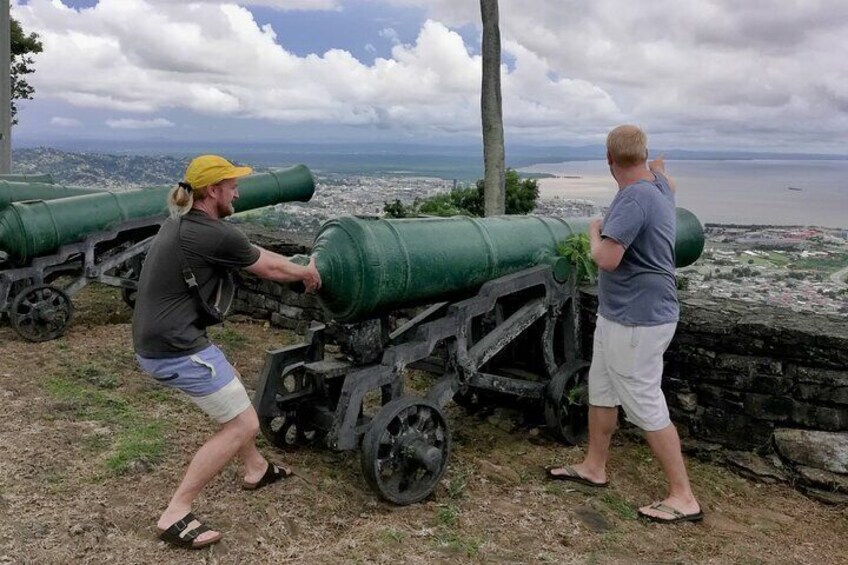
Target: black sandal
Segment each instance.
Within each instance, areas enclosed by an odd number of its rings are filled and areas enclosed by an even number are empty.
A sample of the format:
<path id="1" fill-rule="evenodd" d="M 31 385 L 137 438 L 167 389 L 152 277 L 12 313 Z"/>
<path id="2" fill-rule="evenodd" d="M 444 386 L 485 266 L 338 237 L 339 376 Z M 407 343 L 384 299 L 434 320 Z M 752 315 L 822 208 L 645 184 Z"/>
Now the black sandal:
<path id="1" fill-rule="evenodd" d="M 268 466 L 262 478 L 258 482 L 254 483 L 243 482 L 242 487 L 245 490 L 255 490 L 274 483 L 280 480 L 288 478 L 294 474 L 292 470 L 284 467 L 280 468 L 268 461 Z"/>
<path id="2" fill-rule="evenodd" d="M 197 520 L 193 513 L 190 512 L 165 530 L 159 529 L 159 539 L 177 547 L 192 549 L 200 549 L 218 542 L 223 537 L 220 532 L 217 536 L 201 542 L 195 542 L 197 537 L 211 529 Z M 194 527 L 190 529 L 193 523 L 197 523 Z"/>

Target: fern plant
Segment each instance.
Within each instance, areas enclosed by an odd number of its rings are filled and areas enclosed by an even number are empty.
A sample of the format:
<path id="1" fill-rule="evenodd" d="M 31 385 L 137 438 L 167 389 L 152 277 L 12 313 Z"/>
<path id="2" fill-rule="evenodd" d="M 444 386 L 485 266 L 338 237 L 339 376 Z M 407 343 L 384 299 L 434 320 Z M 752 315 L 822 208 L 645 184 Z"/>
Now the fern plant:
<path id="1" fill-rule="evenodd" d="M 597 267 L 591 256 L 591 251 L 590 242 L 587 234 L 573 234 L 564 240 L 557 244 L 557 251 L 558 255 L 565 257 L 577 268 L 577 278 L 578 282 L 583 283 L 595 284 L 597 277 Z"/>

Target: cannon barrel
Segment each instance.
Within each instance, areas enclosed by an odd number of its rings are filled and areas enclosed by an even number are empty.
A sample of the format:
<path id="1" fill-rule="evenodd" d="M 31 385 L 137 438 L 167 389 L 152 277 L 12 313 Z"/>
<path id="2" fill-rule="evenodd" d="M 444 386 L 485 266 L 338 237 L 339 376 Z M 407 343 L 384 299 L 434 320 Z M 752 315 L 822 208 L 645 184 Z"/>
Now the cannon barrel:
<path id="1" fill-rule="evenodd" d="M 118 227 L 121 223 L 132 219 L 165 217 L 167 213 L 166 198 L 171 186 L 117 193 L 104 192 L 45 201 L 14 202 L 0 212 L 0 250 L 8 256 L 6 260 L 19 265 L 25 264 L 33 258 L 55 252 L 60 246 L 82 240 L 88 235 Z M 308 168 L 301 164 L 287 169 L 248 176 L 239 180 L 239 197 L 233 204 L 237 212 L 288 201 L 308 201 L 314 193 L 314 180 Z"/>
<path id="2" fill-rule="evenodd" d="M 488 218 L 363 219 L 344 217 L 326 222 L 314 240 L 312 254 L 324 282 L 318 299 L 336 321 L 349 322 L 383 311 L 451 298 L 474 290 L 487 281 L 544 263 L 551 264 L 561 275 L 562 267 L 556 256 L 556 246 L 571 235 L 588 232 L 589 218 L 563 219 L 533 216 L 500 216 Z M 690 211 L 677 208 L 676 267 L 688 266 L 700 256 L 704 243 L 703 226 Z"/>
<path id="3" fill-rule="evenodd" d="M 33 183 L 55 184 L 55 180 L 53 179 L 52 174 L 45 173 L 43 174 L 0 174 L 0 181 L 20 182 Z"/>
<path id="4" fill-rule="evenodd" d="M 32 200 L 51 200 L 89 194 L 101 193 L 105 191 L 91 188 L 70 187 L 49 182 L 17 181 L 0 177 L 0 212 L 13 202 Z"/>

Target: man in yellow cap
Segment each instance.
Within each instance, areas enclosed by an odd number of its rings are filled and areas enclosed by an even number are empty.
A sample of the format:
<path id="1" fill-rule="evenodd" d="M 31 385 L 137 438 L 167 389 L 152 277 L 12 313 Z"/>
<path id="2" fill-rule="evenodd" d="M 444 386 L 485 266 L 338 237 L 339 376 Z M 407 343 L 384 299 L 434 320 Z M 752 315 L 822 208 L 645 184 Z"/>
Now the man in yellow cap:
<path id="1" fill-rule="evenodd" d="M 321 287 L 321 279 L 313 260 L 306 266 L 297 265 L 280 255 L 251 244 L 241 231 L 222 219 L 234 213 L 233 201 L 238 198 L 238 179 L 252 172 L 251 167 L 238 167 L 218 155 L 203 155 L 192 160 L 181 183 L 170 192 L 168 202 L 172 217 L 164 222 L 147 255 L 140 278 L 133 320 L 133 340 L 139 366 L 162 384 L 183 391 L 206 413 L 220 424 L 220 428 L 195 454 L 180 484 L 158 522 L 161 539 L 174 545 L 195 549 L 215 543 L 223 536 L 201 523 L 191 512 L 191 505 L 202 489 L 237 454 L 244 465 L 243 489 L 255 490 L 289 476 L 291 471 L 268 462 L 256 449 L 255 438 L 259 428 L 258 418 L 236 370 L 207 336 L 207 326 L 221 322 L 233 293 L 231 270 L 244 269 L 259 277 L 280 282 L 302 282 L 309 293 Z"/>

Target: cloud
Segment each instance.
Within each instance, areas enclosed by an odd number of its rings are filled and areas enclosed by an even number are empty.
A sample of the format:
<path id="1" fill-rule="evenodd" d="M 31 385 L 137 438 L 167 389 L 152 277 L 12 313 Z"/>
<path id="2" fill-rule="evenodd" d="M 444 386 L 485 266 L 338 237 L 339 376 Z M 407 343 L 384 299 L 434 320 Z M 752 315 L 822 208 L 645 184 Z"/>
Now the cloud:
<path id="1" fill-rule="evenodd" d="M 396 30 L 392 28 L 384 28 L 379 31 L 378 35 L 382 38 L 387 39 L 393 44 L 400 44 L 400 38 Z"/>
<path id="2" fill-rule="evenodd" d="M 59 116 L 51 118 L 50 124 L 60 127 L 65 127 L 69 128 L 78 127 L 83 124 L 78 120 L 73 118 L 57 117 Z"/>
<path id="3" fill-rule="evenodd" d="M 148 120 L 129 119 L 125 118 L 123 119 L 109 119 L 105 122 L 108 127 L 115 129 L 126 129 L 130 130 L 143 129 L 167 128 L 175 126 L 172 122 L 163 118 L 159 118 Z"/>
<path id="4" fill-rule="evenodd" d="M 240 0 L 234 3 L 244 6 L 266 7 L 286 11 L 302 10 L 303 11 L 315 11 L 338 10 L 341 8 L 342 0 Z M 150 0 L 151 3 L 155 3 L 172 5 L 179 4 L 208 4 L 219 5 L 223 3 L 219 0 Z"/>
<path id="5" fill-rule="evenodd" d="M 657 144 L 665 142 L 764 148 L 809 144 L 818 131 L 819 146 L 843 147 L 848 140 L 848 73 L 843 62 L 848 26 L 848 1 L 786 2 L 782 0 L 656 0 L 645 6 L 626 0 L 499 0 L 503 52 L 510 65 L 501 71 L 507 135 L 536 142 L 599 141 L 610 127 L 621 121 L 643 124 Z M 31 80 L 40 97 L 55 97 L 77 106 L 145 114 L 169 110 L 288 123 L 322 123 L 390 129 L 406 135 L 452 133 L 479 135 L 480 44 L 468 45 L 467 25 L 480 27 L 479 2 L 448 0 L 374 0 L 424 11 L 428 16 L 413 43 L 403 45 L 394 27 L 385 26 L 377 35 L 393 43 L 391 55 L 366 64 L 340 48 L 298 57 L 270 25 L 259 25 L 246 5 L 279 9 L 342 10 L 354 0 L 243 1 L 233 5 L 213 1 L 103 0 L 90 9 L 72 10 L 57 0 L 31 0 L 12 8 L 27 30 L 38 31 L 46 45 Z"/>

